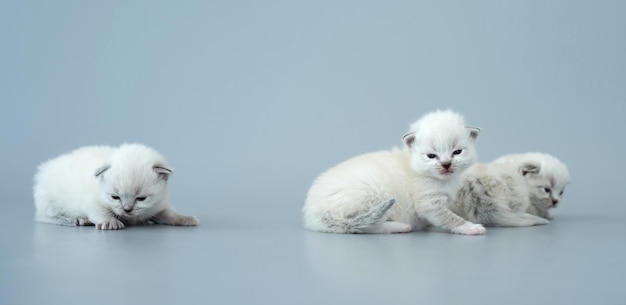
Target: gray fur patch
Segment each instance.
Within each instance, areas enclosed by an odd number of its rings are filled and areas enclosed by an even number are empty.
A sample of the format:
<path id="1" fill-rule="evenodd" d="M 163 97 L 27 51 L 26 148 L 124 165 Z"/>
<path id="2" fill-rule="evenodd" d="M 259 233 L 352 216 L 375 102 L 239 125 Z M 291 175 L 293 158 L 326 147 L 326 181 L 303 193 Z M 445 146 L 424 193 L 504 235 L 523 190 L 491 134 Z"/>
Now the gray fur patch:
<path id="1" fill-rule="evenodd" d="M 334 217 L 329 213 L 325 213 L 321 218 L 328 228 L 334 231 L 349 233 L 363 233 L 368 229 L 374 226 L 381 221 L 386 213 L 395 203 L 395 199 L 391 199 L 374 207 L 362 214 L 357 213 L 341 218 Z"/>

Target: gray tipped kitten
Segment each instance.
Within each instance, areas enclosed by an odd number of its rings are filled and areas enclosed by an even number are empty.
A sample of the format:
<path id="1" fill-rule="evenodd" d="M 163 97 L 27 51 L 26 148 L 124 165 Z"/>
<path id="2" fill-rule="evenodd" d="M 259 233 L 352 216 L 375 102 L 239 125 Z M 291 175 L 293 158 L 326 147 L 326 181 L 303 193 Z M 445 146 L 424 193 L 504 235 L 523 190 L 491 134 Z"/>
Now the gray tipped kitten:
<path id="1" fill-rule="evenodd" d="M 462 183 L 452 210 L 470 221 L 480 223 L 487 226 L 506 226 L 515 227 L 547 224 L 552 217 L 548 209 L 555 207 L 561 198 L 564 188 L 569 182 L 569 176 L 566 166 L 552 156 L 544 154 L 533 153 L 531 154 L 508 155 L 488 164 L 475 164 L 463 173 Z"/>
<path id="2" fill-rule="evenodd" d="M 570 176 L 567 166 L 557 158 L 549 154 L 532 152 L 534 153 L 530 153 L 514 154 L 503 156 L 492 163 L 497 164 L 501 164 L 505 166 L 519 166 L 525 163 L 534 162 L 538 164 L 540 169 L 538 173 L 531 173 L 524 175 L 525 181 L 532 191 L 529 193 L 531 204 L 528 210 L 529 213 L 547 219 L 554 219 L 551 210 L 557 207 L 562 198 L 565 188 L 570 182 Z"/>

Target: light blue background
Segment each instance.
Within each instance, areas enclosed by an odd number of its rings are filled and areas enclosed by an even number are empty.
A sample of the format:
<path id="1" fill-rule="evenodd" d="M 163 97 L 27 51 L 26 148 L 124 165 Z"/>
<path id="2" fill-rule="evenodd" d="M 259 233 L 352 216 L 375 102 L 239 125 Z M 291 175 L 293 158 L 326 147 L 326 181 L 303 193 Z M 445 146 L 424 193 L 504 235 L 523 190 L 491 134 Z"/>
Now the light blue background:
<path id="1" fill-rule="evenodd" d="M 587 217 L 624 215 L 624 139 L 626 106 L 626 1 L 89 1 L 4 1 L 0 3 L 0 156 L 3 161 L 1 184 L 4 223 L 20 226 L 2 229 L 2 244 L 10 244 L 25 237 L 18 232 L 42 227 L 32 222 L 32 177 L 39 162 L 84 145 L 141 142 L 160 150 L 175 170 L 171 185 L 174 206 L 183 212 L 197 215 L 203 222 L 199 230 L 250 232 L 267 227 L 285 231 L 301 231 L 301 209 L 309 185 L 321 171 L 354 155 L 401 145 L 401 138 L 412 121 L 429 111 L 449 107 L 464 114 L 469 124 L 483 128 L 478 144 L 479 160 L 488 161 L 510 152 L 543 151 L 557 156 L 568 165 L 573 179 L 556 214 L 574 225 Z M 16 257 L 8 255 L 2 261 L 12 289 L 18 290 L 22 282 L 13 277 Z M 618 248 L 616 253 L 624 253 L 624 239 L 606 241 Z M 13 295 L 3 301 L 19 300 L 25 295 Z M 21 255 L 37 253 L 27 247 Z M 204 245 L 219 248 L 220 244 Z"/>

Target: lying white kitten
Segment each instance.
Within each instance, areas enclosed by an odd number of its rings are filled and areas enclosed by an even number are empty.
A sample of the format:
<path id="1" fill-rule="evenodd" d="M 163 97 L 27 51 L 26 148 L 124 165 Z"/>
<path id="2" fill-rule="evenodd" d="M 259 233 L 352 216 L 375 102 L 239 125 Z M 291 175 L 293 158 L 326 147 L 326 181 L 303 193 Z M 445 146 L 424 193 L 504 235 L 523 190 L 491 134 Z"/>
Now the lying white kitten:
<path id="1" fill-rule="evenodd" d="M 528 212 L 546 219 L 554 219 L 550 209 L 555 208 L 562 198 L 565 187 L 570 182 L 570 178 L 568 170 L 565 164 L 555 157 L 551 155 L 543 153 L 525 153 L 517 154 L 507 155 L 496 160 L 494 163 L 501 164 L 507 164 L 510 166 L 519 166 L 524 163 L 533 162 L 539 165 L 540 169 L 538 173 L 531 173 L 524 176 L 526 182 L 533 190 L 530 194 L 531 205 L 528 210 Z"/>
<path id="2" fill-rule="evenodd" d="M 166 164 L 164 158 L 154 150 L 141 144 L 126 144 L 117 148 L 102 146 L 84 147 L 50 160 L 40 165 L 35 177 L 34 196 L 36 210 L 35 221 L 72 226 L 96 225 L 96 229 L 107 230 L 121 229 L 128 225 L 134 225 L 150 222 L 169 225 L 192 226 L 199 224 L 197 217 L 180 215 L 170 207 L 167 181 L 172 171 Z"/>
<path id="3" fill-rule="evenodd" d="M 482 225 L 469 222 L 450 211 L 448 205 L 455 197 L 458 185 L 459 174 L 474 162 L 476 158 L 474 143 L 479 133 L 478 128 L 466 127 L 463 117 L 449 110 L 429 113 L 411 126 L 411 132 L 404 137 L 406 149 L 397 149 L 366 154 L 348 160 L 330 169 L 318 177 L 309 190 L 306 202 L 303 208 L 305 228 L 316 231 L 338 233 L 401 233 L 422 229 L 430 225 L 447 229 L 454 233 L 473 235 L 484 234 L 485 230 Z"/>
<path id="4" fill-rule="evenodd" d="M 538 192 L 537 188 L 528 184 L 525 178 L 530 175 L 537 175 L 540 170 L 540 164 L 529 161 L 518 166 L 516 165 L 498 163 L 476 164 L 467 169 L 462 175 L 462 182 L 457 194 L 455 205 L 450 209 L 467 220 L 489 226 L 509 226 L 514 227 L 540 225 L 549 223 L 548 220 L 528 213 L 528 209 L 532 206 L 530 198 Z"/>

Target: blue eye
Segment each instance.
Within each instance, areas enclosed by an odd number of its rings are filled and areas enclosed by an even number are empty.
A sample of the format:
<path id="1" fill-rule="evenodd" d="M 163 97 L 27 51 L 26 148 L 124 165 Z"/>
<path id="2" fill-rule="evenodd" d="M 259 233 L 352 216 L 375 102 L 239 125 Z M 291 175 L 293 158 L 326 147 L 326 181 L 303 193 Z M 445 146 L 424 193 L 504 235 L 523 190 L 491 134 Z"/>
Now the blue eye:
<path id="1" fill-rule="evenodd" d="M 455 150 L 453 153 L 453 155 L 458 155 L 462 153 L 462 149 L 457 149 L 459 150 Z"/>
<path id="2" fill-rule="evenodd" d="M 425 155 L 430 159 L 433 159 L 437 157 L 437 155 L 435 154 L 431 154 L 433 153 Z"/>

